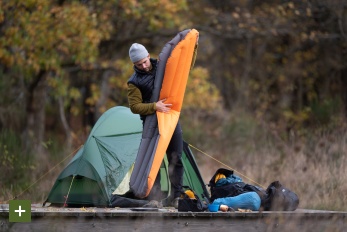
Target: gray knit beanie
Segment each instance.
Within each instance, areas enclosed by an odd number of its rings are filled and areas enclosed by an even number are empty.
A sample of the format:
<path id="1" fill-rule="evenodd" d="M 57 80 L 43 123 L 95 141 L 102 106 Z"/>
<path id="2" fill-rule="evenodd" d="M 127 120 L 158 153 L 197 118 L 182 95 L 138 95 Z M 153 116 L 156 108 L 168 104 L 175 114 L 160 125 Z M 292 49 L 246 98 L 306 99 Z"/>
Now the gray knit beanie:
<path id="1" fill-rule="evenodd" d="M 134 63 L 148 56 L 149 53 L 143 45 L 137 43 L 133 43 L 129 50 L 129 56 L 132 62 Z"/>

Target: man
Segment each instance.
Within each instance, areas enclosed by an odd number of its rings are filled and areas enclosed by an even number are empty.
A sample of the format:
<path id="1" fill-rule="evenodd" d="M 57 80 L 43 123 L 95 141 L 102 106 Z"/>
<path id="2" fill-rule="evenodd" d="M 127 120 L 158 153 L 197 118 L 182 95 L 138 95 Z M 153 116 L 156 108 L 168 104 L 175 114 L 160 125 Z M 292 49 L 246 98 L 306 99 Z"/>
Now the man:
<path id="1" fill-rule="evenodd" d="M 150 55 L 147 50 L 143 45 L 137 43 L 133 43 L 129 50 L 129 56 L 134 66 L 134 73 L 128 81 L 128 100 L 131 111 L 136 114 L 140 114 L 140 118 L 142 119 L 144 124 L 147 115 L 153 114 L 157 111 L 165 113 L 169 112 L 172 104 L 165 103 L 166 99 L 161 99 L 157 102 L 150 102 L 154 86 L 154 82 L 157 66 L 157 60 L 150 57 Z M 178 122 L 166 152 L 169 163 L 169 176 L 171 184 L 171 206 L 178 208 L 178 201 L 181 194 L 183 179 L 183 174 L 182 153 L 183 147 L 182 130 L 179 122 Z M 156 183 L 158 184 L 159 178 L 157 177 Z"/>

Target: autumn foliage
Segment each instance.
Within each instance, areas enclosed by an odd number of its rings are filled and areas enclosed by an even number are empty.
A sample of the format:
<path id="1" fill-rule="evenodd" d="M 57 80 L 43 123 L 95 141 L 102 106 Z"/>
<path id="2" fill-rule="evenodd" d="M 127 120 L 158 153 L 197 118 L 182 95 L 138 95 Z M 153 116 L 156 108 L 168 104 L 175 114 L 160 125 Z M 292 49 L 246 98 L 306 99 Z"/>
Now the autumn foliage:
<path id="1" fill-rule="evenodd" d="M 181 117 L 185 139 L 223 162 L 232 163 L 236 169 L 246 173 L 265 185 L 277 177 L 289 187 L 298 189 L 299 195 L 304 193 L 306 184 L 315 181 L 310 192 L 322 187 L 321 194 L 328 191 L 331 199 L 336 198 L 346 189 L 346 180 L 340 176 L 346 163 L 346 150 L 347 78 L 347 7 L 344 1 L 333 0 L 311 1 L 281 1 L 277 0 L 229 1 L 220 0 L 194 1 L 181 0 L 177 1 L 159 0 L 144 1 L 132 0 L 108 0 L 102 1 L 78 0 L 0 0 L 0 154 L 0 168 L 5 168 L 9 178 L 1 177 L 0 183 L 5 185 L 4 196 L 12 197 L 11 184 L 13 178 L 23 180 L 16 190 L 21 189 L 53 166 L 61 157 L 83 143 L 91 128 L 103 112 L 116 105 L 127 106 L 127 81 L 133 70 L 128 55 L 128 48 L 134 42 L 144 43 L 153 58 L 157 57 L 163 45 L 181 30 L 189 28 L 198 29 L 200 37 L 196 64 L 190 74 Z M 323 203 L 313 197 L 307 197 L 305 206 L 316 208 L 338 208 L 347 202 L 344 197 L 337 205 L 325 197 Z M 323 170 L 326 164 L 335 183 L 329 183 L 328 178 L 320 178 L 318 169 Z M 294 171 L 310 179 L 295 180 L 290 175 Z M 212 164 L 204 157 L 198 157 L 202 168 Z M 52 179 L 43 188 L 49 189 Z M 14 164 L 23 162 L 23 166 Z"/>

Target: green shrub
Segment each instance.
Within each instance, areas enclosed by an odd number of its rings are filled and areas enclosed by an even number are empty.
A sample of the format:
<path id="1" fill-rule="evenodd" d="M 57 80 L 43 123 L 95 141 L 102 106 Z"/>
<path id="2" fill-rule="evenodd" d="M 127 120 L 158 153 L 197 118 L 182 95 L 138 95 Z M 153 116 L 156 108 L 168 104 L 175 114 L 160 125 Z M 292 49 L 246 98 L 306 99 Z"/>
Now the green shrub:
<path id="1" fill-rule="evenodd" d="M 28 154 L 23 154 L 22 150 L 23 152 L 21 141 L 18 135 L 13 132 L 9 130 L 2 130 L 0 133 L 0 153 L 3 153 L 0 157 L 0 168 L 5 175 L 0 175 L 0 181 L 2 188 L 2 192 L 1 196 L 5 198 L 11 198 L 16 196 L 20 192 L 30 183 L 31 179 L 31 172 L 35 169 L 33 160 L 32 155 Z M 8 199 L 1 199 L 4 200 L 10 200 Z"/>

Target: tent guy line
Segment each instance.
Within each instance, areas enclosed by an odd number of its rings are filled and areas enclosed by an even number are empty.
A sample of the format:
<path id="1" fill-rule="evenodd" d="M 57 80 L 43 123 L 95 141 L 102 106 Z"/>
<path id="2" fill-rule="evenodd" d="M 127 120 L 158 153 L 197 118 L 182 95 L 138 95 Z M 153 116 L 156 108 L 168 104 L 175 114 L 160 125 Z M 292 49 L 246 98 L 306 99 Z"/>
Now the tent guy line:
<path id="1" fill-rule="evenodd" d="M 188 143 L 188 147 L 189 146 L 200 152 L 206 156 L 212 159 L 228 168 L 234 171 L 235 172 L 240 173 L 238 174 L 242 176 L 243 177 L 244 177 L 254 183 L 263 188 L 267 188 L 262 185 L 256 182 L 256 181 L 249 177 L 245 175 L 233 168 L 222 162 L 211 156 L 194 146 Z"/>
<path id="2" fill-rule="evenodd" d="M 65 197 L 65 201 L 63 207 L 69 206 L 67 204 L 67 202 L 69 195 L 73 182 L 75 178 L 75 175 L 74 175 L 71 181 L 67 195 Z"/>
<path id="3" fill-rule="evenodd" d="M 35 181 L 19 194 L 12 198 L 12 199 L 4 201 L 6 203 L 7 203 L 11 200 L 15 200 L 26 192 L 38 182 L 45 177 L 45 176 L 56 168 L 67 159 L 76 153 L 83 145 L 83 144 L 81 145 L 62 160 L 57 164 L 40 177 Z M 198 151 L 204 155 L 210 158 L 228 168 L 235 171 L 235 172 L 256 184 L 261 187 L 264 188 L 264 186 L 263 186 L 252 179 L 233 168 L 224 163 L 210 155 L 198 148 L 189 143 L 188 142 L 188 146 Z M 68 195 L 65 197 L 68 198 Z"/>
<path id="4" fill-rule="evenodd" d="M 49 173 L 52 171 L 62 163 L 77 152 L 83 145 L 84 144 L 82 144 L 62 160 L 57 164 L 41 176 L 25 189 L 19 194 L 14 196 L 13 198 L 8 200 L 4 201 L 4 203 L 8 203 L 10 200 L 14 200 L 16 199 L 27 191 L 38 182 L 42 179 Z"/>

